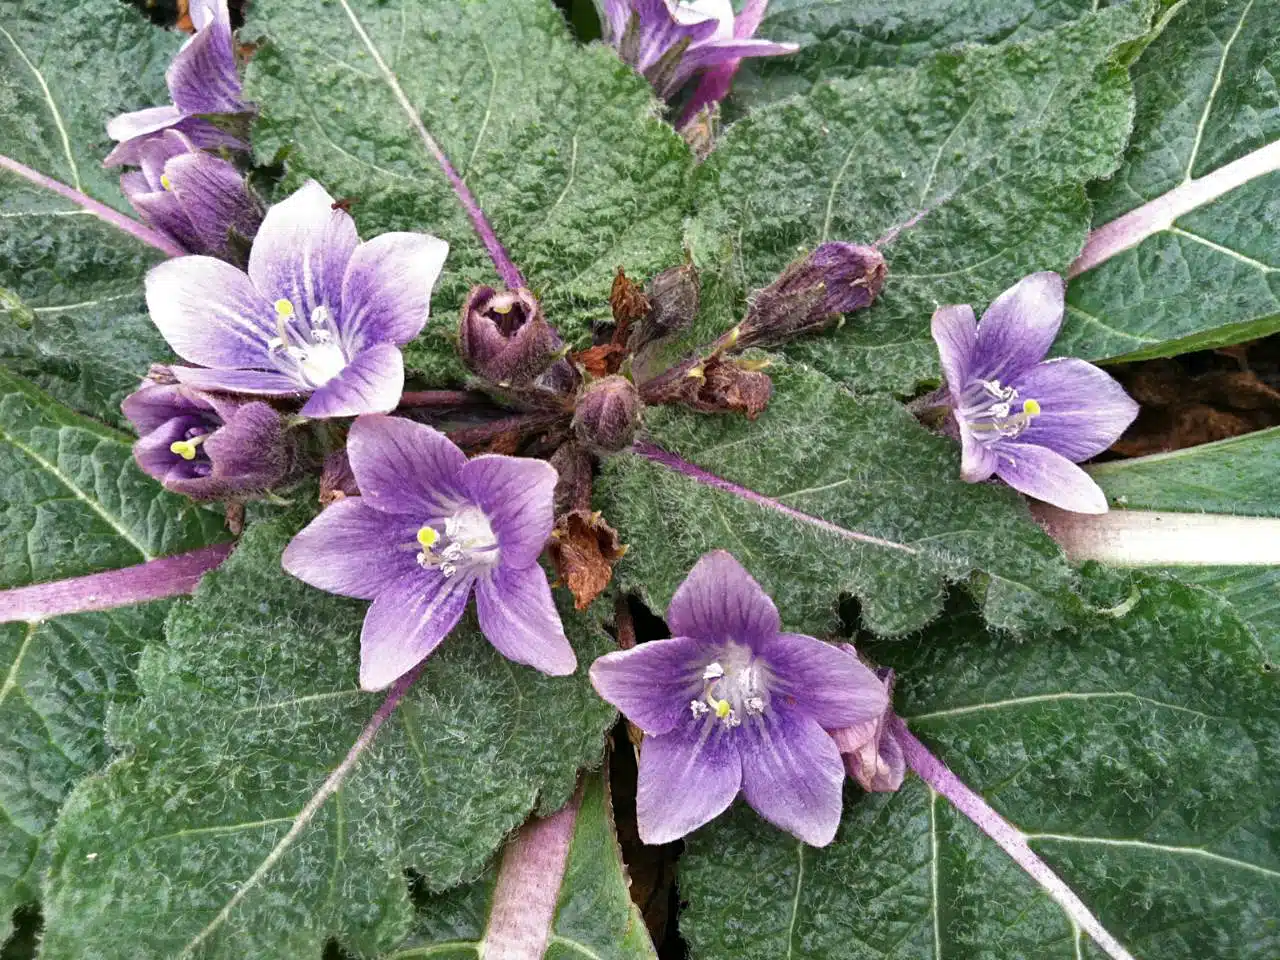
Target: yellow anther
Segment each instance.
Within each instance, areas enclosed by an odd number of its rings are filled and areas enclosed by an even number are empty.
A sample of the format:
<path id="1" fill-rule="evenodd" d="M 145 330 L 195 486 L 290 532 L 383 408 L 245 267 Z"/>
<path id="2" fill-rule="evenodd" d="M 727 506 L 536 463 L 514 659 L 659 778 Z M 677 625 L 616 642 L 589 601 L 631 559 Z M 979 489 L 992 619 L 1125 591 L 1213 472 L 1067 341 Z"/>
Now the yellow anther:
<path id="1" fill-rule="evenodd" d="M 162 187 L 168 191 L 172 191 L 173 187 L 170 179 L 167 174 L 162 174 L 160 181 Z"/>
<path id="2" fill-rule="evenodd" d="M 428 550 L 438 542 L 440 536 L 437 530 L 430 526 L 423 526 L 418 531 L 416 537 L 417 541 L 423 548 Z"/>
<path id="3" fill-rule="evenodd" d="M 275 311 L 278 317 L 282 319 L 287 319 L 293 316 L 295 312 L 294 307 L 288 299 L 283 298 L 276 300 L 274 305 Z"/>
<path id="4" fill-rule="evenodd" d="M 514 306 L 514 302 L 507 302 L 509 303 L 495 304 L 490 308 L 495 312 L 501 315 L 505 315 L 511 312 Z"/>
<path id="5" fill-rule="evenodd" d="M 727 334 L 724 345 L 725 349 L 729 349 L 736 345 L 740 337 L 741 331 L 741 324 L 734 326 Z"/>
<path id="6" fill-rule="evenodd" d="M 688 378 L 701 380 L 705 379 L 705 368 L 700 364 L 689 369 L 685 376 Z"/>
<path id="7" fill-rule="evenodd" d="M 1033 399 L 1028 399 L 1024 401 L 1022 411 L 1026 416 L 1035 416 L 1041 414 L 1041 406 L 1037 400 Z"/>
<path id="8" fill-rule="evenodd" d="M 720 700 L 715 703 L 715 711 L 717 718 L 722 719 L 726 718 L 731 712 L 731 704 L 726 700 Z"/>
<path id="9" fill-rule="evenodd" d="M 191 461 L 195 459 L 197 450 L 198 442 L 201 438 L 194 439 L 175 441 L 170 445 L 170 451 L 187 461 Z"/>

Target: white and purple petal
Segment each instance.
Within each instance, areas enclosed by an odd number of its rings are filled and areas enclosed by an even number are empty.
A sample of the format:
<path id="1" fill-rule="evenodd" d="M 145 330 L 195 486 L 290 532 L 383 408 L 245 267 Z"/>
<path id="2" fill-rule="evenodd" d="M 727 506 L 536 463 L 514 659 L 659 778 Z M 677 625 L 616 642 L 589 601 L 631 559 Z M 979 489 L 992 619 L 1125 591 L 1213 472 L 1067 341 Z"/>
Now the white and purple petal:
<path id="1" fill-rule="evenodd" d="M 279 372 L 253 369 L 215 369 L 174 365 L 169 368 L 175 378 L 184 385 L 202 390 L 265 396 L 299 396 L 304 390 L 293 378 Z"/>
<path id="2" fill-rule="evenodd" d="M 1044 358 L 1055 340 L 1065 312 L 1065 283 L 1060 275 L 1047 271 L 1028 275 L 994 300 L 983 315 L 978 327 L 977 338 L 969 373 L 971 378 L 1008 384 Z"/>
<path id="3" fill-rule="evenodd" d="M 597 659 L 590 668 L 590 679 L 598 694 L 648 735 L 662 735 L 691 718 L 690 703 L 702 696 L 705 683 L 703 672 L 708 662 L 708 648 L 705 642 L 695 638 L 679 637 L 647 642 L 627 650 L 612 652 Z"/>
<path id="4" fill-rule="evenodd" d="M 185 42 L 166 71 L 166 80 L 173 102 L 185 115 L 235 113 L 246 111 L 237 70 L 234 41 L 225 0 L 210 4 L 204 0 L 196 0 L 191 9 L 195 34 Z"/>
<path id="5" fill-rule="evenodd" d="M 1108 506 L 1105 494 L 1092 478 L 1080 467 L 1062 455 L 1045 447 L 1011 441 L 1001 441 L 994 445 L 997 461 L 996 474 L 1009 485 L 1026 495 L 1072 512 L 1098 514 L 1107 512 Z"/>
<path id="6" fill-rule="evenodd" d="M 932 316 L 931 333 L 937 347 L 946 384 L 956 404 L 962 403 L 961 396 L 970 378 L 970 369 L 977 342 L 977 325 L 972 307 L 966 305 L 941 306 Z"/>
<path id="7" fill-rule="evenodd" d="M 316 389 L 301 410 L 303 416 L 314 418 L 347 417 L 373 413 L 388 413 L 396 407 L 403 392 L 404 380 L 403 358 L 398 347 L 388 342 L 374 345 L 354 357 L 331 379 Z"/>
<path id="8" fill-rule="evenodd" d="M 356 420 L 349 433 L 347 447 L 351 468 L 365 502 L 382 512 L 412 515 L 420 525 L 452 514 L 467 499 L 458 477 L 467 460 L 465 454 L 442 433 L 434 428 L 402 418 L 367 414 Z"/>
<path id="9" fill-rule="evenodd" d="M 674 594 L 667 612 L 667 623 L 673 635 L 719 642 L 729 640 L 744 644 L 757 653 L 780 632 L 780 620 L 776 607 L 760 586 L 731 554 L 725 551 L 713 551 L 703 556 Z"/>
<path id="10" fill-rule="evenodd" d="M 431 295 L 448 253 L 448 243 L 432 236 L 414 233 L 387 233 L 359 245 L 348 263 L 342 286 L 341 326 L 346 347 L 355 353 L 374 343 L 387 342 L 403 346 L 419 334 L 429 317 Z"/>
<path id="11" fill-rule="evenodd" d="M 502 565 L 520 568 L 534 564 L 545 546 L 554 525 L 554 490 L 559 478 L 555 468 L 545 461 L 500 455 L 481 455 L 467 462 L 460 471 L 461 482 L 470 501 L 482 509 L 498 539 Z"/>
<path id="12" fill-rule="evenodd" d="M 795 708 L 829 730 L 880 717 L 888 706 L 888 696 L 882 683 L 869 668 L 840 648 L 806 635 L 781 633 L 763 647 L 760 654 L 772 674 L 769 691 L 775 698 L 779 695 L 795 699 Z"/>
<path id="13" fill-rule="evenodd" d="M 247 242 L 253 238 L 262 219 L 262 211 L 248 189 L 244 177 L 235 166 L 208 153 L 194 150 L 170 158 L 163 167 L 169 182 L 169 190 L 178 200 L 198 236 L 203 251 L 214 255 L 224 254 L 228 250 L 230 237 L 235 234 Z"/>
<path id="14" fill-rule="evenodd" d="M 1033 367 L 1014 383 L 1022 402 L 1033 398 L 1039 405 L 1040 411 L 1016 440 L 1021 443 L 1046 447 L 1077 463 L 1095 456 L 1110 447 L 1136 418 L 1139 408 L 1115 379 L 1094 365 L 1076 358 L 1061 358 L 1044 362 Z"/>
<path id="15" fill-rule="evenodd" d="M 258 291 L 243 272 L 220 260 L 206 256 L 189 256 L 169 260 L 151 268 L 145 279 L 146 299 L 151 318 L 174 351 L 188 362 L 216 368 L 251 368 L 269 366 L 267 343 L 275 335 L 272 306 Z"/>
<path id="16" fill-rule="evenodd" d="M 431 654 L 461 619 L 472 589 L 472 578 L 465 576 L 445 577 L 437 570 L 416 569 L 379 593 L 367 612 L 361 635 L 360 687 L 368 691 L 384 689 Z"/>
<path id="17" fill-rule="evenodd" d="M 657 845 L 677 840 L 709 822 L 729 807 L 738 793 L 742 780 L 742 765 L 734 736 L 721 724 L 710 722 L 688 722 L 661 736 L 645 738 L 640 749 L 637 791 L 637 821 L 640 838 L 646 844 Z"/>
<path id="18" fill-rule="evenodd" d="M 292 575 L 319 589 L 335 594 L 371 600 L 409 574 L 427 575 L 418 564 L 416 534 L 421 525 L 410 518 L 381 512 L 367 505 L 362 497 L 349 497 L 331 505 L 295 536 L 285 550 L 282 559 L 283 568 Z"/>
<path id="19" fill-rule="evenodd" d="M 478 621 L 483 634 L 503 656 L 512 661 L 524 664 L 552 677 L 573 674 L 577 665 L 576 656 L 566 637 L 552 597 L 545 572 L 537 563 L 521 568 L 512 568 L 503 562 L 497 569 L 479 577 L 476 588 Z"/>

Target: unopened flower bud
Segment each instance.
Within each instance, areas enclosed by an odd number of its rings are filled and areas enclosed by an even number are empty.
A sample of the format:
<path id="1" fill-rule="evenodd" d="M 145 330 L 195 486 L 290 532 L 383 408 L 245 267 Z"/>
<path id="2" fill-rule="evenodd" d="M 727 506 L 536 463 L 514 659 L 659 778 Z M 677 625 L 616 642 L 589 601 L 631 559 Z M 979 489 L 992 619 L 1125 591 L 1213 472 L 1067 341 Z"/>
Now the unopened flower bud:
<path id="1" fill-rule="evenodd" d="M 847 773 L 868 792 L 894 792 L 899 789 L 905 776 L 906 762 L 901 745 L 890 731 L 889 719 L 892 715 L 893 670 L 881 669 L 876 672 L 889 697 L 889 704 L 883 713 L 872 720 L 830 732 L 844 760 Z M 857 655 L 854 647 L 844 643 L 841 648 L 856 659 Z"/>
<path id="2" fill-rule="evenodd" d="M 322 506 L 328 506 L 348 497 L 359 495 L 359 489 L 346 450 L 342 449 L 329 454 L 324 460 L 319 483 L 319 500 Z"/>
<path id="3" fill-rule="evenodd" d="M 753 346 L 776 346 L 801 335 L 819 330 L 838 319 L 839 315 L 868 307 L 880 293 L 886 277 L 886 262 L 875 247 L 830 241 L 821 245 L 806 257 L 789 265 L 773 283 L 757 293 L 739 329 L 735 347 L 742 349 Z"/>
<path id="4" fill-rule="evenodd" d="M 572 369 L 564 359 L 565 345 L 553 328 L 545 321 L 539 304 L 529 290 L 499 291 L 486 285 L 472 289 L 463 308 L 460 330 L 461 352 L 464 362 L 470 369 L 495 385 L 517 387 L 531 386 L 540 378 L 550 374 L 547 388 L 560 392 L 570 384 L 577 386 Z M 570 376 L 551 369 L 558 364 L 566 367 Z"/>
<path id="5" fill-rule="evenodd" d="M 650 280 L 644 291 L 650 307 L 647 315 L 634 327 L 629 346 L 636 353 L 646 345 L 673 335 L 691 326 L 698 312 L 700 284 L 696 269 L 692 265 L 686 264 L 660 272 Z"/>
<path id="6" fill-rule="evenodd" d="M 608 452 L 622 450 L 630 444 L 639 425 L 643 404 L 634 385 L 624 377 L 615 375 L 595 381 L 589 385 L 578 401 L 572 424 L 575 433 L 581 442 L 595 449 Z"/>
<path id="7" fill-rule="evenodd" d="M 144 472 L 160 481 L 165 488 L 200 501 L 258 494 L 282 481 L 289 468 L 291 457 L 278 412 L 262 401 L 246 402 L 177 385 L 145 385 L 123 401 L 122 408 L 141 436 L 134 446 L 135 459 Z"/>

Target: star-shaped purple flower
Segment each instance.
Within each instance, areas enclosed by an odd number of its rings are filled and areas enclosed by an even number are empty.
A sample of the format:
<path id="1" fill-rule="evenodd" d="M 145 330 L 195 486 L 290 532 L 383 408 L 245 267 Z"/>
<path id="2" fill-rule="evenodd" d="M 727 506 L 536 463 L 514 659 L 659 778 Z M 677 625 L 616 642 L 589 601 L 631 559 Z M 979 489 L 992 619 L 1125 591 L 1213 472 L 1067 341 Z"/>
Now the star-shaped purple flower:
<path id="1" fill-rule="evenodd" d="M 698 71 L 724 66 L 733 68 L 724 76 L 718 78 L 715 87 L 698 105 L 710 102 L 711 92 L 725 94 L 738 63 L 742 58 L 790 54 L 798 49 L 797 45 L 751 38 L 766 5 L 756 2 L 736 20 L 730 0 L 603 0 L 603 26 L 605 40 L 617 50 L 621 58 L 649 80 L 658 96 L 670 101 Z"/>
<path id="2" fill-rule="evenodd" d="M 438 430 L 406 419 L 375 415 L 358 418 L 350 432 L 347 451 L 361 495 L 336 501 L 294 538 L 283 554 L 283 566 L 290 574 L 325 591 L 372 601 L 361 635 L 360 684 L 366 690 L 383 689 L 427 657 L 460 620 L 474 589 L 480 629 L 503 656 L 551 675 L 568 675 L 576 669 L 576 657 L 564 633 L 545 573 L 537 561 L 552 530 L 556 469 L 541 460 L 486 454 L 470 460 Z"/>
<path id="3" fill-rule="evenodd" d="M 666 616 L 673 637 L 602 656 L 591 666 L 590 677 L 597 691 L 646 733 L 640 756 L 637 808 L 639 832 L 644 843 L 661 844 L 684 836 L 727 809 L 741 789 L 748 803 L 763 817 L 815 847 L 832 841 L 840 820 L 844 764 L 828 730 L 859 724 L 882 716 L 888 702 L 885 690 L 872 671 L 839 649 L 809 636 L 782 633 L 779 615 L 769 596 L 730 554 L 718 550 L 703 557 L 675 593 Z"/>
<path id="4" fill-rule="evenodd" d="M 387 233 L 361 244 L 351 215 L 334 207 L 333 197 L 312 180 L 293 195 L 268 209 L 250 251 L 247 273 L 209 256 L 179 257 L 156 266 L 146 276 L 146 296 L 151 318 L 177 355 L 203 368 L 173 366 L 177 380 L 203 389 L 248 394 L 309 397 L 301 411 L 306 417 L 327 418 L 391 411 L 398 403 L 405 379 L 400 347 L 416 337 L 428 319 L 431 293 L 449 250 L 446 242 L 418 233 Z"/>
<path id="5" fill-rule="evenodd" d="M 167 106 L 147 108 L 117 116 L 107 124 L 107 135 L 119 142 L 103 163 L 108 166 L 134 165 L 139 162 L 141 148 L 149 138 L 164 130 L 174 129 L 186 136 L 199 148 L 229 147 L 246 148 L 245 143 L 201 117 L 205 115 L 242 113 L 252 108 L 243 101 L 227 0 L 192 0 L 188 9 L 196 32 L 184 44 L 166 71 L 166 80 L 173 103 Z"/>
<path id="6" fill-rule="evenodd" d="M 1063 321 L 1066 288 L 1059 274 L 1043 272 L 1028 276 L 994 300 L 978 324 L 970 305 L 943 306 L 933 314 L 932 329 L 962 440 L 962 479 L 980 483 L 994 474 L 1022 493 L 1069 511 L 1104 514 L 1108 508 L 1105 494 L 1077 464 L 1109 448 L 1137 416 L 1138 406 L 1112 377 L 1083 360 L 1072 358 L 1045 359 Z"/>

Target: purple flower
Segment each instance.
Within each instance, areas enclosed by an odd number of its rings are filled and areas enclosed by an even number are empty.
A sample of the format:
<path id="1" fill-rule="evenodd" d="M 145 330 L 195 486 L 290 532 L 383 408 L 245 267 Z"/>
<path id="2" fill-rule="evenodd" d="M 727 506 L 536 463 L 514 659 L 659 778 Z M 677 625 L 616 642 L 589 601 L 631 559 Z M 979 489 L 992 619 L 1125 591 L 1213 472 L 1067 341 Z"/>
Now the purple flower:
<path id="1" fill-rule="evenodd" d="M 1112 377 L 1085 361 L 1070 357 L 1043 361 L 1057 334 L 1065 312 L 1064 281 L 1056 273 L 1042 272 L 1028 276 L 994 300 L 978 325 L 970 306 L 944 306 L 933 313 L 932 329 L 962 440 L 962 479 L 978 483 L 995 474 L 1020 492 L 1072 512 L 1106 513 L 1107 501 L 1099 486 L 1076 464 L 1109 448 L 1135 418 L 1139 408 Z"/>
<path id="2" fill-rule="evenodd" d="M 124 173 L 120 183 L 126 196 L 145 222 L 171 238 L 190 253 L 205 254 L 235 263 L 241 262 L 263 218 L 261 206 L 234 165 L 200 150 L 183 134 L 172 128 L 146 140 L 139 150 L 140 171 Z"/>
<path id="3" fill-rule="evenodd" d="M 278 413 L 269 405 L 259 401 L 249 402 L 208 394 L 181 385 L 144 383 L 142 387 L 123 401 L 122 408 L 141 436 L 134 446 L 135 459 L 143 470 L 171 490 L 199 500 L 219 499 L 264 491 L 280 482 L 288 470 L 290 458 Z"/>
<path id="4" fill-rule="evenodd" d="M 781 633 L 779 615 L 770 598 L 730 554 L 719 550 L 703 557 L 676 592 L 666 615 L 673 639 L 655 641 L 599 658 L 589 672 L 596 690 L 645 732 L 639 764 L 637 812 L 640 837 L 648 844 L 672 841 L 707 823 L 730 805 L 739 791 L 761 816 L 812 845 L 823 846 L 834 837 L 840 818 L 844 766 L 828 730 L 852 725 L 882 716 L 887 704 L 886 692 L 872 671 L 837 648 L 808 636 Z"/>
<path id="5" fill-rule="evenodd" d="M 877 670 L 877 676 L 884 686 L 888 702 L 882 713 L 876 717 L 858 724 L 830 731 L 843 758 L 848 775 L 854 779 L 868 792 L 896 792 L 904 780 L 906 766 L 905 755 L 901 745 L 891 731 L 890 719 L 893 715 L 891 704 L 894 675 L 891 669 Z M 856 661 L 857 655 L 853 645 L 844 644 L 840 647 Z"/>
<path id="6" fill-rule="evenodd" d="M 793 44 L 777 43 L 751 38 L 767 4 L 754 0 L 736 22 L 730 0 L 603 0 L 605 40 L 617 50 L 621 58 L 649 80 L 658 96 L 670 101 L 697 72 L 723 66 L 729 71 L 727 75 L 716 73 L 707 91 L 700 90 L 698 107 L 723 97 L 741 58 L 790 54 L 799 48 Z"/>
<path id="7" fill-rule="evenodd" d="M 401 418 L 368 415 L 355 421 L 348 438 L 348 459 L 362 495 L 338 500 L 297 535 L 284 552 L 283 566 L 290 574 L 325 591 L 373 601 L 364 622 L 361 640 L 360 684 L 366 690 L 383 689 L 427 657 L 460 620 L 474 588 L 480 629 L 502 655 L 551 675 L 568 675 L 576 669 L 576 657 L 564 634 L 539 557 L 552 530 L 556 470 L 544 461 L 496 455 L 480 456 L 468 461 L 461 450 L 436 429 Z"/>
<path id="8" fill-rule="evenodd" d="M 138 164 L 143 144 L 156 133 L 170 129 L 183 133 L 199 148 L 223 147 L 244 148 L 247 144 L 200 117 L 204 115 L 241 113 L 251 109 L 242 99 L 227 0 L 191 0 L 189 12 L 196 31 L 184 44 L 166 71 L 166 80 L 173 103 L 167 106 L 148 108 L 117 116 L 107 124 L 107 134 L 119 144 L 103 162 L 108 166 Z"/>
<path id="9" fill-rule="evenodd" d="M 353 221 L 316 182 L 312 181 L 267 211 L 250 252 L 247 272 L 208 256 L 179 257 L 156 266 L 146 276 L 146 296 L 151 317 L 176 354 L 202 368 L 172 367 L 177 380 L 207 390 L 278 396 L 309 396 L 301 414 L 317 419 L 391 410 L 397 405 L 405 381 L 400 347 L 418 335 L 428 318 L 431 292 L 448 252 L 448 244 L 434 237 L 413 233 L 388 233 L 361 244 Z"/>

